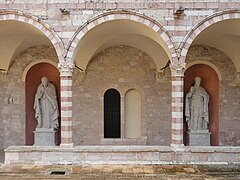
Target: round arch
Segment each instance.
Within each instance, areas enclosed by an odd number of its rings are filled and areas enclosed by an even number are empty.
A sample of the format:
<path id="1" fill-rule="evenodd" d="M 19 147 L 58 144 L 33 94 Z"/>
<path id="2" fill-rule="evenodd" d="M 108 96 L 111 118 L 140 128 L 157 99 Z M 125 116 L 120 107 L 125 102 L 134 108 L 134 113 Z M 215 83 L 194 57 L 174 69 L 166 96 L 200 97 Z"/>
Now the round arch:
<path id="1" fill-rule="evenodd" d="M 52 44 L 57 54 L 59 62 L 64 62 L 64 46 L 61 40 L 58 36 L 57 33 L 52 30 L 49 25 L 48 25 L 40 19 L 34 16 L 24 13 L 20 11 L 10 10 L 1 10 L 0 13 L 0 21 L 10 21 L 8 20 L 22 22 L 30 25 L 34 27 L 44 34 L 49 40 Z"/>
<path id="2" fill-rule="evenodd" d="M 210 66 L 216 73 L 218 77 L 219 81 L 223 80 L 222 79 L 222 76 L 220 71 L 217 66 L 212 63 L 208 61 L 202 60 L 195 60 L 197 61 L 193 61 L 189 63 L 186 65 L 186 69 L 183 71 L 186 72 L 187 70 L 187 69 L 195 65 L 200 64 L 204 64 Z"/>
<path id="3" fill-rule="evenodd" d="M 115 20 L 129 20 L 136 23 L 136 22 L 144 25 L 148 27 L 158 34 L 164 42 L 165 47 L 163 48 L 168 55 L 168 56 L 170 60 L 173 64 L 177 64 L 178 63 L 178 59 L 172 37 L 168 32 L 161 24 L 149 17 L 143 14 L 135 12 L 129 11 L 108 11 L 108 12 L 100 14 L 89 20 L 78 29 L 74 34 L 69 41 L 67 48 L 68 52 L 67 53 L 66 60 L 69 62 L 73 62 L 75 59 L 77 52 L 77 47 L 82 38 L 92 29 L 97 26 L 102 24 L 108 22 Z"/>
<path id="4" fill-rule="evenodd" d="M 180 60 L 179 58 L 180 63 L 184 63 L 187 55 L 187 53 L 192 43 L 197 36 L 208 27 L 218 22 L 225 20 L 236 19 L 240 19 L 240 10 L 236 9 L 229 9 L 231 10 L 226 10 L 217 12 L 207 17 L 193 26 L 191 30 L 187 33 L 180 45 L 179 48 L 181 50 L 180 55 Z"/>
<path id="5" fill-rule="evenodd" d="M 24 70 L 22 74 L 22 82 L 25 82 L 26 78 L 28 72 L 31 68 L 32 67 L 37 64 L 42 63 L 47 63 L 52 65 L 56 67 L 57 68 L 58 67 L 56 62 L 55 62 L 51 60 L 46 59 L 42 59 L 40 60 L 34 61 L 29 64 Z"/>

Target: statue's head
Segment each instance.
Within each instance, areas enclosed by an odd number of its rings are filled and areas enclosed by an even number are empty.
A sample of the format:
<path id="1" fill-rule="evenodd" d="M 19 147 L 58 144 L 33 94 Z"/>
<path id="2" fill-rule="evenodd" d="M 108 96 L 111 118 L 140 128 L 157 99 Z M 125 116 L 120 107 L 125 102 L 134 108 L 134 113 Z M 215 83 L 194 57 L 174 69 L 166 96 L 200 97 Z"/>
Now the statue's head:
<path id="1" fill-rule="evenodd" d="M 195 84 L 196 86 L 200 86 L 201 82 L 201 78 L 199 77 L 195 77 Z"/>
<path id="2" fill-rule="evenodd" d="M 42 77 L 41 81 L 43 85 L 43 86 L 47 86 L 49 81 L 48 82 L 48 78 L 46 77 Z"/>

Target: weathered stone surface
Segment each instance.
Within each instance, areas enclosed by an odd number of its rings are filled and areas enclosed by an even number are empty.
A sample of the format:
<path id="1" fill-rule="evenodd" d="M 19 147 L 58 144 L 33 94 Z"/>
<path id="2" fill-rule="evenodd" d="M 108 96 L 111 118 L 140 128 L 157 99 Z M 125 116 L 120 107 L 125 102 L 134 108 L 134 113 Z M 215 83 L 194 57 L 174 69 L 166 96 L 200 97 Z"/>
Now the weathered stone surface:
<path id="1" fill-rule="evenodd" d="M 34 145 L 37 146 L 53 146 L 57 145 L 58 138 L 57 137 L 57 131 L 52 128 L 36 128 L 36 130 L 34 132 L 34 141 L 35 139 Z"/>
<path id="2" fill-rule="evenodd" d="M 165 77 L 165 81 L 156 83 L 155 72 L 155 65 L 152 59 L 145 53 L 135 48 L 127 46 L 114 46 L 103 51 L 95 55 L 90 62 L 83 80 L 79 82 L 77 70 L 75 71 L 73 79 L 73 115 L 73 137 L 75 145 L 98 145 L 102 144 L 119 145 L 135 145 L 139 144 L 144 145 L 166 145 L 170 144 L 171 132 L 171 122 L 166 119 L 171 119 L 171 98 L 170 94 L 171 88 L 170 73 L 169 69 L 166 70 Z M 138 140 L 136 139 L 124 139 L 124 130 L 122 133 L 122 139 L 103 139 L 103 120 L 103 98 L 105 91 L 111 88 L 114 88 L 118 90 L 123 100 L 126 92 L 133 88 L 145 95 L 141 97 L 144 102 L 144 113 L 142 113 L 142 138 Z M 123 78 L 125 82 L 119 82 L 119 78 Z M 128 71 L 124 68 L 128 66 Z"/>
<path id="3" fill-rule="evenodd" d="M 203 130 L 205 131 L 189 132 L 187 132 L 189 139 L 189 146 L 210 146 L 210 134 L 207 129 L 207 131 Z"/>
<path id="4" fill-rule="evenodd" d="M 122 164 L 134 165 L 139 164 L 176 164 L 181 163 L 190 164 L 201 163 L 205 164 L 206 163 L 210 164 L 219 163 L 240 163 L 240 158 L 233 149 L 240 151 L 240 147 L 226 147 L 222 151 L 221 147 L 214 147 L 215 151 L 209 151 L 207 147 L 196 147 L 197 146 L 183 148 L 181 151 L 175 151 L 173 148 L 171 152 L 167 152 L 162 148 L 163 150 L 152 147 L 148 147 L 148 151 L 145 146 L 141 152 L 141 147 L 140 145 L 137 151 L 125 149 L 125 147 L 117 146 L 111 146 L 114 147 L 118 147 L 118 150 L 112 151 L 113 148 L 109 148 L 109 146 L 102 146 L 102 149 L 100 150 L 96 147 L 92 146 L 91 151 L 89 147 L 84 147 L 84 146 L 72 148 L 51 147 L 47 147 L 23 146 L 24 147 L 16 146 L 17 147 L 12 146 L 5 150 L 5 163 L 8 164 L 17 163 L 15 164 L 27 163 L 36 164 L 34 163 L 45 164 L 78 164 L 82 165 L 97 164 L 118 164 L 119 166 Z M 143 169 L 130 170 L 133 171 L 149 172 L 153 169 Z M 199 151 L 195 150 L 198 148 L 201 150 Z"/>
<path id="5" fill-rule="evenodd" d="M 116 165 L 88 165 L 84 166 L 72 165 L 34 165 L 30 165 L 0 165 L 0 178 L 3 179 L 21 179 L 63 179 L 92 179 L 101 180 L 124 179 L 132 179 L 136 180 L 145 179 L 157 180 L 162 179 L 182 179 L 186 180 L 195 179 L 216 179 L 220 180 L 224 179 L 239 179 L 239 165 L 174 165 L 121 165 L 122 166 Z M 154 170 L 149 173 L 141 172 L 137 173 L 133 170 L 140 169 L 145 169 L 150 168 Z M 55 172 L 61 172 L 65 173 L 64 175 L 52 174 Z M 111 171 L 116 169 L 118 173 Z"/>
<path id="6" fill-rule="evenodd" d="M 73 136 L 75 145 L 98 145 L 102 144 L 103 133 L 102 108 L 102 98 L 105 91 L 109 88 L 118 88 L 123 97 L 128 88 L 136 88 L 144 94 L 144 104 L 142 117 L 143 121 L 143 136 L 147 137 L 146 142 L 136 142 L 133 144 L 162 145 L 169 145 L 171 138 L 171 90 L 169 69 L 166 67 L 164 81 L 156 82 L 154 65 L 149 56 L 139 50 L 128 47 L 113 47 L 95 55 L 91 61 L 84 77 L 77 71 L 74 72 L 73 98 L 74 102 L 73 111 L 74 115 L 73 124 Z M 206 17 L 218 11 L 239 7 L 240 2 L 221 0 L 217 2 L 210 1 L 202 2 L 195 0 L 181 2 L 181 6 L 186 7 L 185 16 L 181 19 L 174 19 L 173 13 L 179 6 L 179 2 L 173 1 L 144 1 L 140 0 L 132 1 L 128 1 L 105 0 L 100 2 L 95 0 L 88 2 L 81 0 L 51 0 L 47 1 L 35 0 L 0 0 L 0 9 L 18 10 L 37 17 L 47 23 L 60 37 L 66 48 L 71 37 L 77 29 L 91 18 L 107 10 L 125 9 L 143 13 L 152 18 L 163 25 L 166 30 L 173 36 L 174 43 L 177 47 L 189 30 L 195 25 Z M 1 117 L 0 122 L 0 149 L 5 148 L 11 145 L 25 145 L 25 103 L 24 82 L 21 81 L 21 76 L 25 67 L 36 60 L 49 59 L 57 62 L 56 52 L 53 48 L 45 47 L 30 47 L 20 55 L 12 59 L 11 65 L 7 74 L 0 73 L 0 81 L 1 85 L 0 92 L 0 113 Z M 235 96 L 240 94 L 238 75 L 235 66 L 227 55 L 220 51 L 209 47 L 207 51 L 201 46 L 196 46 L 191 48 L 187 55 L 187 62 L 198 60 L 205 60 L 211 62 L 219 68 L 223 78 L 220 84 L 220 145 L 240 145 L 239 119 L 240 115 L 239 106 L 239 99 Z M 59 9 L 63 7 L 70 10 L 70 15 L 63 15 Z M 132 143 L 125 141 L 117 142 L 122 145 Z"/>

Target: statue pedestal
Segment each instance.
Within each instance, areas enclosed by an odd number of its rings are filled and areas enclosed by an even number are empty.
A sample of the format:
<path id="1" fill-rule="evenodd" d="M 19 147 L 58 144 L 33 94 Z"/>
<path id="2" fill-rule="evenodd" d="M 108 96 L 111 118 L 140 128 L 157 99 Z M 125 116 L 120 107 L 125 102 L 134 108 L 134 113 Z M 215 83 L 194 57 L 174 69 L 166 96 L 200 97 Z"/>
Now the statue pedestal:
<path id="1" fill-rule="evenodd" d="M 189 141 L 188 145 L 191 146 L 210 146 L 210 135 L 211 133 L 207 130 L 200 130 L 196 131 L 191 131 L 191 132 L 189 131 L 187 132 Z"/>
<path id="2" fill-rule="evenodd" d="M 34 146 L 56 146 L 57 144 L 57 130 L 55 130 L 52 128 L 36 128 L 36 130 L 34 132 Z"/>

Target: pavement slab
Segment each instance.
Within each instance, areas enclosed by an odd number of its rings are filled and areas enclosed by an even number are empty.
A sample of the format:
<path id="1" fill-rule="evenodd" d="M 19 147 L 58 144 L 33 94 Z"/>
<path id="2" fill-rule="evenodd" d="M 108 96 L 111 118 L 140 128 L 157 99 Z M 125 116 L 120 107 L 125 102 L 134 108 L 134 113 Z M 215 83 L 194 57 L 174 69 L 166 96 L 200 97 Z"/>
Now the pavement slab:
<path id="1" fill-rule="evenodd" d="M 0 167 L 0 180 L 6 180 L 11 179 L 16 180 L 21 179 L 42 179 L 59 180 L 63 179 L 98 180 L 111 180 L 115 179 L 126 180 L 140 180 L 144 179 L 149 180 L 162 180 L 160 179 L 169 180 L 212 180 L 223 180 L 227 179 L 231 180 L 240 179 L 240 170 L 239 165 L 78 165 L 36 165 L 32 164 L 12 165 L 6 165 L 2 164 Z"/>

